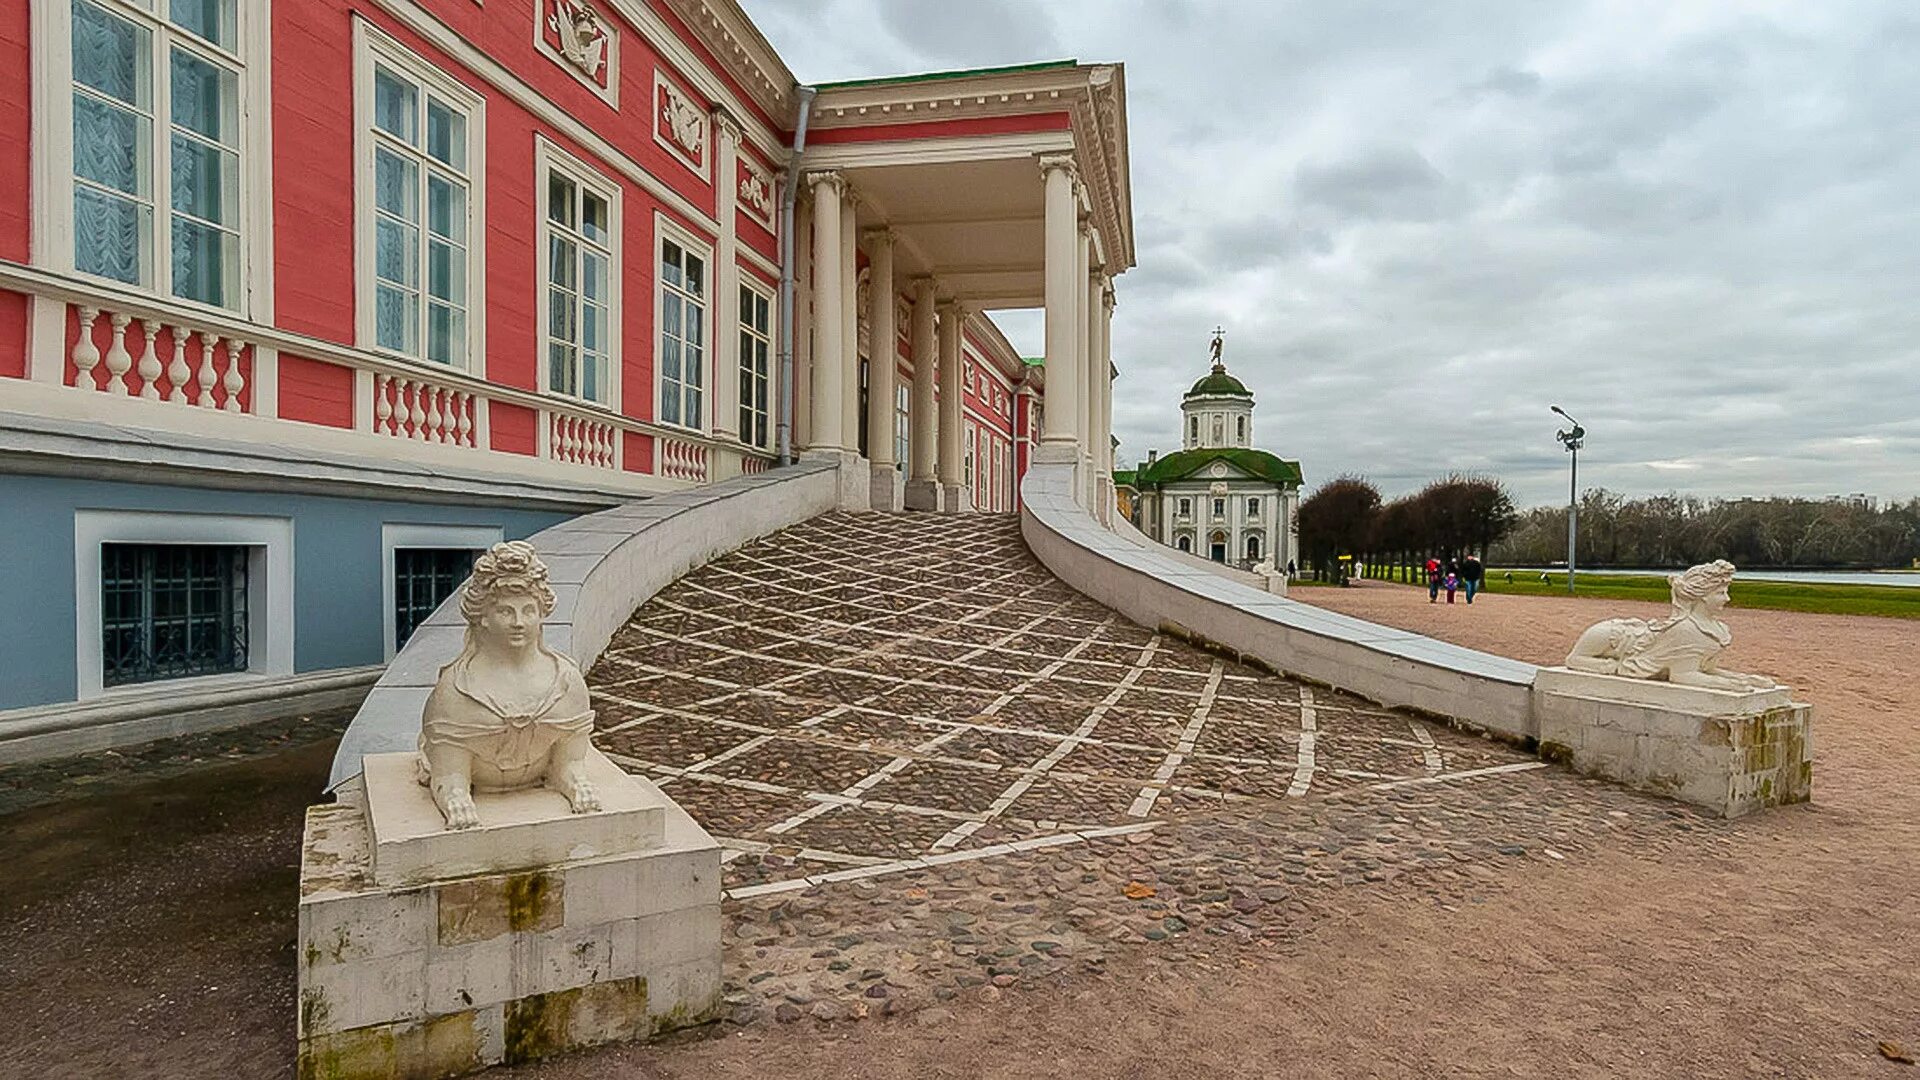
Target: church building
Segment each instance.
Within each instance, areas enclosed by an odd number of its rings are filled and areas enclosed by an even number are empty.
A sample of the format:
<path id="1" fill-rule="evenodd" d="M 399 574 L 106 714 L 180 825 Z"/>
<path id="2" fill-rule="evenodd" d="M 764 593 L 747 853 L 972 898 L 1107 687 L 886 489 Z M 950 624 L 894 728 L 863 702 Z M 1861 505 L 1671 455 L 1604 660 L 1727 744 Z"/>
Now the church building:
<path id="1" fill-rule="evenodd" d="M 1217 333 L 1212 343 L 1212 371 L 1192 385 L 1181 400 L 1183 448 L 1162 458 L 1154 450 L 1130 477 L 1131 519 L 1147 535 L 1158 542 L 1223 563 L 1248 566 L 1268 560 L 1281 569 L 1299 558 L 1296 516 L 1302 475 L 1300 465 L 1253 446 L 1253 395 L 1240 380 L 1228 373 L 1221 355 L 1222 339 Z"/>

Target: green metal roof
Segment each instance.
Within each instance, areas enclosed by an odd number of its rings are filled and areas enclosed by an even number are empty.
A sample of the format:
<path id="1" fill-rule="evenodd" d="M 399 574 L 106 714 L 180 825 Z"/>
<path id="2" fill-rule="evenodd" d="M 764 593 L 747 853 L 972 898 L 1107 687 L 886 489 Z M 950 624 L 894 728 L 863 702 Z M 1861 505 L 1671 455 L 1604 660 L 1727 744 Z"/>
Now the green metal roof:
<path id="1" fill-rule="evenodd" d="M 1013 65 L 951 70 L 894 76 L 886 76 L 816 83 L 814 88 L 822 90 L 891 84 L 905 84 L 1019 73 L 1055 69 L 1073 68 L 1079 65 L 1075 58 Z"/>
<path id="2" fill-rule="evenodd" d="M 1204 396 L 1240 396 L 1251 397 L 1252 395 L 1238 379 L 1226 373 L 1223 367 L 1216 367 L 1214 371 L 1198 380 L 1187 393 L 1185 397 Z"/>
<path id="3" fill-rule="evenodd" d="M 1143 489 L 1188 478 L 1215 461 L 1224 461 L 1244 473 L 1276 484 L 1299 485 L 1303 479 L 1299 462 L 1283 460 L 1266 451 L 1250 448 L 1199 448 L 1174 452 L 1137 470 L 1134 476 L 1135 486 Z"/>
<path id="4" fill-rule="evenodd" d="M 1043 356 L 1021 357 L 1023 364 L 1030 367 L 1044 367 L 1045 359 Z"/>
<path id="5" fill-rule="evenodd" d="M 1119 487 L 1133 487 L 1135 483 L 1135 471 L 1115 469 L 1112 478 L 1115 485 Z"/>

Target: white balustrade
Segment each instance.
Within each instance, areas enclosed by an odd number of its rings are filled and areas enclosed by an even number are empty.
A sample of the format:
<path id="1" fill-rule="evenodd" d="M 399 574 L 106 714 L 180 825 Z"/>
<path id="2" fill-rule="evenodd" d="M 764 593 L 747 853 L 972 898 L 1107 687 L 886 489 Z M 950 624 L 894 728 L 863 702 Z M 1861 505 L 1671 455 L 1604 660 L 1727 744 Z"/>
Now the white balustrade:
<path id="1" fill-rule="evenodd" d="M 480 399 L 470 392 L 433 383 L 423 379 L 381 373 L 374 376 L 374 433 L 408 440 L 475 448 L 477 428 L 474 413 Z"/>
<path id="2" fill-rule="evenodd" d="M 613 424 L 569 413 L 554 412 L 549 414 L 549 456 L 558 461 L 609 469 L 617 467 L 617 442 L 620 432 Z"/>
<path id="3" fill-rule="evenodd" d="M 78 331 L 68 351 L 75 389 L 238 413 L 254 411 L 244 399 L 250 384 L 244 366 L 252 344 L 239 338 L 88 305 L 73 305 Z M 107 326 L 107 347 L 103 354 L 96 336 L 103 315 Z M 104 369 L 104 382 L 98 375 Z"/>
<path id="4" fill-rule="evenodd" d="M 708 448 L 704 445 L 670 437 L 661 437 L 656 440 L 657 451 L 656 473 L 664 478 L 705 484 L 709 477 L 708 458 Z"/>

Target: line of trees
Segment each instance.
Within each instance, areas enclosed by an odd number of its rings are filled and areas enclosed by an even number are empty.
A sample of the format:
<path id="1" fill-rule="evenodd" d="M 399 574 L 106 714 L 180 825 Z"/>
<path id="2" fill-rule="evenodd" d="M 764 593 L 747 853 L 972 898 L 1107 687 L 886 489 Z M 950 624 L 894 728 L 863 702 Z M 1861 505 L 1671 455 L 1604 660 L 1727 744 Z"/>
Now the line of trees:
<path id="1" fill-rule="evenodd" d="M 1744 568 L 1909 568 L 1920 555 L 1920 498 L 1877 508 L 1863 501 L 1784 498 L 1710 500 L 1672 494 L 1633 499 L 1597 487 L 1582 494 L 1578 515 L 1578 561 L 1581 566 L 1671 569 L 1723 557 Z M 1567 526 L 1565 506 L 1527 510 L 1514 529 L 1491 547 L 1491 561 L 1503 565 L 1530 566 L 1565 563 Z"/>
<path id="2" fill-rule="evenodd" d="M 1516 525 L 1520 517 L 1508 492 L 1498 480 L 1455 473 L 1431 483 L 1418 492 L 1384 503 L 1376 487 L 1363 477 L 1346 475 L 1327 482 L 1300 503 L 1297 518 L 1301 549 L 1307 566 L 1320 576 L 1333 574 L 1341 555 L 1351 555 L 1368 566 L 1368 576 L 1413 580 L 1427 557 L 1450 559 L 1472 552 L 1485 557 Z"/>

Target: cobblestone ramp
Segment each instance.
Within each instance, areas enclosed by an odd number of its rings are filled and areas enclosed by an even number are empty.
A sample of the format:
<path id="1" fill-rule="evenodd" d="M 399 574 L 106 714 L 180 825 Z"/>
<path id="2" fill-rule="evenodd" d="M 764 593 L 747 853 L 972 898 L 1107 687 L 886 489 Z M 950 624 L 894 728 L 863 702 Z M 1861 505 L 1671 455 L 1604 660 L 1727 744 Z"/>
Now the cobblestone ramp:
<path id="1" fill-rule="evenodd" d="M 736 898 L 1115 837 L 1224 807 L 1282 805 L 1406 787 L 1490 779 L 1540 766 L 1517 751 L 1231 662 L 1126 621 L 1061 584 L 1028 551 L 1012 516 L 831 514 L 767 538 L 688 574 L 635 613 L 590 674 L 601 747 L 623 766 L 653 778 L 728 848 L 726 888 Z"/>

